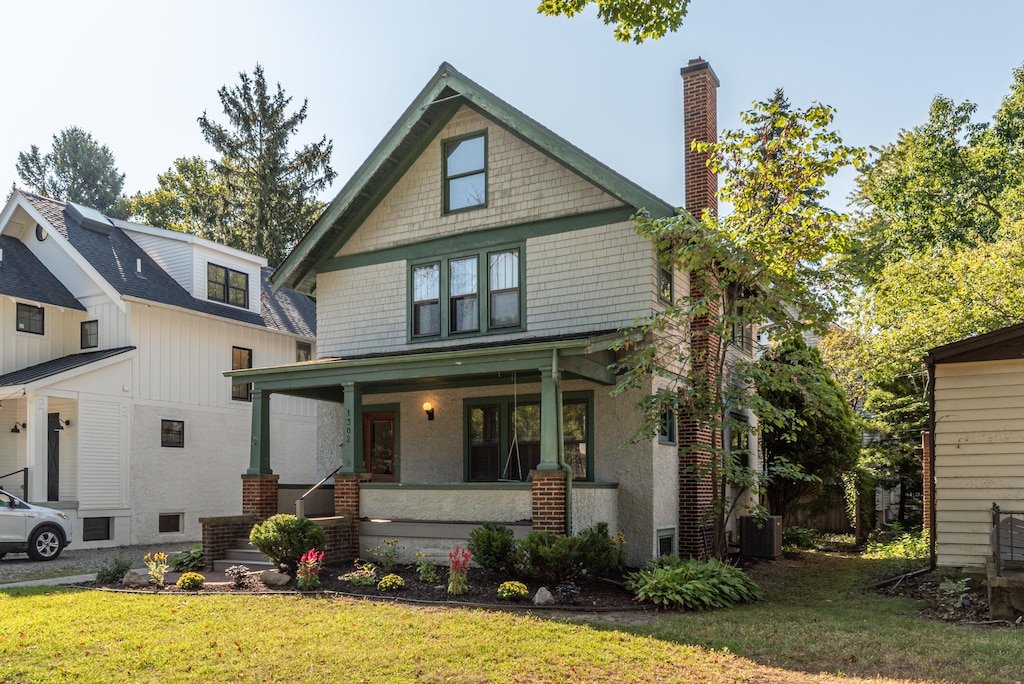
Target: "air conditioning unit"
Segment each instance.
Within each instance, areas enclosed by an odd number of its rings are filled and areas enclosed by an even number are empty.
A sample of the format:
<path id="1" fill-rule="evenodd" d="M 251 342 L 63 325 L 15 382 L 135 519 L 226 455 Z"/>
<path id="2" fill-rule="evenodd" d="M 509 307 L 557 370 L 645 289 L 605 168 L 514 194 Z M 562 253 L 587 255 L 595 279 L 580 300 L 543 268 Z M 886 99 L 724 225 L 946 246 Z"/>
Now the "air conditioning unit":
<path id="1" fill-rule="evenodd" d="M 782 516 L 768 516 L 764 520 L 754 516 L 740 516 L 740 539 L 741 553 L 742 557 L 776 559 L 782 557 Z"/>

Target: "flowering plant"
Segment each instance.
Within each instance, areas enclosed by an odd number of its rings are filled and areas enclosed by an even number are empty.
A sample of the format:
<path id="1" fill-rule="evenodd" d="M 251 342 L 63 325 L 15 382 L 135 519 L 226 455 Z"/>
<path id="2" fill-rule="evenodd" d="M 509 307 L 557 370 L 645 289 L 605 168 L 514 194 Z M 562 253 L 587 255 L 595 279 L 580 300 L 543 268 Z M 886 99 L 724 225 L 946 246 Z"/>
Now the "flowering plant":
<path id="1" fill-rule="evenodd" d="M 401 589 L 405 587 L 404 579 L 400 576 L 396 574 L 386 574 L 377 585 L 378 589 L 382 591 L 391 591 Z"/>
<path id="2" fill-rule="evenodd" d="M 297 585 L 300 590 L 305 591 L 311 590 L 317 588 L 320 584 L 318 575 L 322 567 L 324 557 L 324 553 L 314 549 L 310 549 L 300 557 L 297 573 Z"/>
<path id="3" fill-rule="evenodd" d="M 438 581 L 436 564 L 428 558 L 428 554 L 421 552 L 417 552 L 416 555 L 419 559 L 416 564 L 419 581 L 426 583 L 432 583 Z"/>
<path id="4" fill-rule="evenodd" d="M 449 554 L 450 563 L 449 566 L 449 578 L 448 593 L 455 595 L 461 595 L 466 591 L 467 587 L 468 566 L 471 558 L 471 552 L 467 549 L 461 549 L 458 545 Z"/>
<path id="5" fill-rule="evenodd" d="M 150 582 L 160 587 L 164 587 L 164 579 L 169 566 L 167 561 L 168 557 L 166 553 L 161 552 L 145 554 L 144 560 L 149 570 Z"/>
<path id="6" fill-rule="evenodd" d="M 506 581 L 499 586 L 497 593 L 501 599 L 511 601 L 517 601 L 527 596 L 529 590 L 525 584 L 517 581 Z"/>

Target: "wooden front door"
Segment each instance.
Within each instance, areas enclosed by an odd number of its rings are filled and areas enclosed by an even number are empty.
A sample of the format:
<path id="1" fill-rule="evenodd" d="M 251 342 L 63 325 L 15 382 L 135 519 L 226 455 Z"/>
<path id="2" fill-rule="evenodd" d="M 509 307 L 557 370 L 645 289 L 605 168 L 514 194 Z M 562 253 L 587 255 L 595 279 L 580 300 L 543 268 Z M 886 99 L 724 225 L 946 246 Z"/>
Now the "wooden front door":
<path id="1" fill-rule="evenodd" d="M 397 462 L 396 435 L 395 424 L 395 412 L 391 411 L 367 413 L 363 414 L 363 437 L 364 467 L 366 472 L 372 474 L 372 481 L 385 481 L 392 482 L 396 480 Z"/>

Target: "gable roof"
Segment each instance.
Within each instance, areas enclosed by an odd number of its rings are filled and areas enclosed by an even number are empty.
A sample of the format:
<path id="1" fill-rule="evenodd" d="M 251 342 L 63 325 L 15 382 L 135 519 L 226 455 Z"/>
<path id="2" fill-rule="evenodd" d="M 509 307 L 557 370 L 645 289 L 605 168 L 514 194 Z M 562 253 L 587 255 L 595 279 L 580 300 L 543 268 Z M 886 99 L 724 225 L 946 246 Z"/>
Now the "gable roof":
<path id="1" fill-rule="evenodd" d="M 0 294 L 44 304 L 84 311 L 85 307 L 78 301 L 59 279 L 44 266 L 26 245 L 16 238 L 0 234 L 0 249 L 4 253 L 0 265 Z"/>
<path id="2" fill-rule="evenodd" d="M 119 295 L 173 306 L 196 312 L 306 337 L 315 337 L 315 303 L 308 297 L 293 290 L 282 290 L 274 294 L 267 282 L 274 269 L 261 268 L 261 313 L 257 314 L 241 308 L 193 297 L 182 285 L 171 276 L 137 243 L 112 221 L 101 230 L 83 225 L 97 219 L 82 216 L 81 208 L 76 205 L 55 200 L 23 191 L 19 191 L 56 232 L 60 234 Z M 57 279 L 37 261 L 40 275 L 44 272 L 51 278 Z M 141 260 L 141 276 L 136 271 L 136 265 Z M 76 308 L 85 310 L 80 304 Z"/>
<path id="3" fill-rule="evenodd" d="M 135 346 L 130 346 L 89 352 L 78 353 L 62 357 L 0 375 L 0 387 L 24 385 L 31 383 L 92 364 L 102 360 L 134 350 Z"/>
<path id="4" fill-rule="evenodd" d="M 970 337 L 931 349 L 927 355 L 928 364 L 1024 359 L 1024 324 L 1017 324 L 986 333 Z"/>
<path id="5" fill-rule="evenodd" d="M 460 108 L 467 106 L 506 128 L 531 145 L 625 204 L 636 209 L 644 208 L 657 217 L 675 214 L 675 208 L 603 164 L 461 74 L 448 63 L 442 63 L 436 73 L 283 262 L 272 279 L 274 289 L 284 287 L 309 292 L 314 290 L 318 263 L 334 255 Z"/>

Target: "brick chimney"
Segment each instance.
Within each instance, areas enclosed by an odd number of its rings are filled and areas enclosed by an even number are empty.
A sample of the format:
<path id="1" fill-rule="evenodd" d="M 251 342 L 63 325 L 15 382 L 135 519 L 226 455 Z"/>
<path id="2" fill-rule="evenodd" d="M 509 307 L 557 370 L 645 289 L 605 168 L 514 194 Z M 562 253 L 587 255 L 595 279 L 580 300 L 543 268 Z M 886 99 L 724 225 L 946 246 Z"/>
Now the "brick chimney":
<path id="1" fill-rule="evenodd" d="M 717 142 L 717 92 L 720 82 L 708 63 L 699 57 L 691 60 L 682 68 L 685 146 L 685 209 L 698 220 L 704 209 L 708 209 L 717 216 L 717 177 L 706 165 L 708 155 L 695 152 L 691 148 L 691 141 Z"/>

